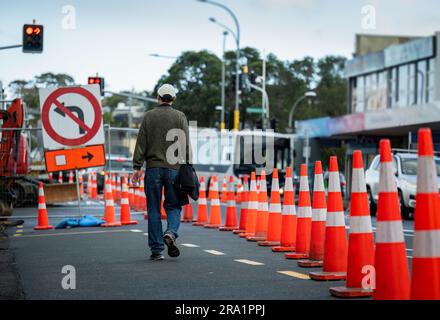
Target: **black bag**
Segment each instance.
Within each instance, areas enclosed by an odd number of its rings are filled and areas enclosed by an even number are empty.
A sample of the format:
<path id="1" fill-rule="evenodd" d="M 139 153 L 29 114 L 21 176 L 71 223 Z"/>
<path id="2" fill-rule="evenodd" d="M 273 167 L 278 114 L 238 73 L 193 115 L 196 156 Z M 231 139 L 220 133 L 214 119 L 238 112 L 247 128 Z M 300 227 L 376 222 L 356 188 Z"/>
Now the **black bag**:
<path id="1" fill-rule="evenodd" d="M 181 205 L 185 205 L 189 203 L 188 196 L 191 197 L 194 201 L 198 201 L 199 195 L 200 183 L 197 175 L 192 165 L 190 164 L 182 164 L 179 169 L 178 173 L 173 183 L 179 194 L 179 201 Z"/>

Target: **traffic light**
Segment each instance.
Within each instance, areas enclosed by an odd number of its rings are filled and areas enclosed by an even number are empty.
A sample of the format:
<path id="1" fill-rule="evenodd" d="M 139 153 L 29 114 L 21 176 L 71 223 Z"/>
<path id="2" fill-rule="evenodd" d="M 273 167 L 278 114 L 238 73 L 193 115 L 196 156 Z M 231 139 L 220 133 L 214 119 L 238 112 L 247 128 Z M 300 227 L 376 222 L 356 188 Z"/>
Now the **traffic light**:
<path id="1" fill-rule="evenodd" d="M 102 97 L 104 94 L 104 78 L 100 77 L 89 77 L 88 79 L 88 83 L 89 85 L 94 84 L 99 84 L 100 86 L 100 93 Z"/>
<path id="2" fill-rule="evenodd" d="M 43 25 L 25 24 L 23 27 L 23 38 L 22 49 L 24 53 L 41 53 L 43 50 L 43 34 L 44 29 Z"/>

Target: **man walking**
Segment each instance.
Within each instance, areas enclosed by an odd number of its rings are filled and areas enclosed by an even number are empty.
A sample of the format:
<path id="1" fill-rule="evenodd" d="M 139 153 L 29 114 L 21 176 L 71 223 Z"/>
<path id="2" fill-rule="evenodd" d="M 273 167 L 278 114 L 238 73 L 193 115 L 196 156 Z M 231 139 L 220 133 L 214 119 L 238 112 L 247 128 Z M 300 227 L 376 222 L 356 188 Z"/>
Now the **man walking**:
<path id="1" fill-rule="evenodd" d="M 145 180 L 145 190 L 147 198 L 148 220 L 148 242 L 151 252 L 151 260 L 163 260 L 164 242 L 167 246 L 169 257 L 178 257 L 180 253 L 176 245 L 180 222 L 181 206 L 179 202 L 178 193 L 173 183 L 180 167 L 179 160 L 190 160 L 190 154 L 188 122 L 186 116 L 181 112 L 173 108 L 172 105 L 176 98 L 176 90 L 171 84 L 164 84 L 158 90 L 158 106 L 146 112 L 138 134 L 133 160 L 133 167 L 135 171 L 132 176 L 133 182 L 137 183 L 142 175 L 141 167 L 146 161 Z M 161 207 L 162 189 L 164 189 L 164 207 L 167 217 L 167 229 L 163 234 L 161 218 Z M 167 134 L 178 131 L 182 135 L 175 141 L 167 141 Z M 179 152 L 184 154 L 176 154 L 170 151 L 175 149 Z"/>

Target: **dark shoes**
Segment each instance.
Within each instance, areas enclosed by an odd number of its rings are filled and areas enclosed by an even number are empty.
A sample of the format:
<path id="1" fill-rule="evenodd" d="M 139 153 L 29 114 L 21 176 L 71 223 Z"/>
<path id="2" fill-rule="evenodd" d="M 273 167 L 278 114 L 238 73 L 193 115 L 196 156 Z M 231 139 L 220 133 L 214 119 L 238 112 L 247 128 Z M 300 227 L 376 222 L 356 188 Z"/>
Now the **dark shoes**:
<path id="1" fill-rule="evenodd" d="M 166 233 L 163 237 L 164 242 L 167 246 L 168 248 L 168 255 L 171 257 L 178 257 L 180 254 L 180 252 L 176 245 L 176 242 L 174 236 L 170 234 Z"/>
<path id="2" fill-rule="evenodd" d="M 156 261 L 163 260 L 164 260 L 164 256 L 162 254 L 158 253 L 153 253 L 152 255 L 151 253 L 150 260 Z"/>

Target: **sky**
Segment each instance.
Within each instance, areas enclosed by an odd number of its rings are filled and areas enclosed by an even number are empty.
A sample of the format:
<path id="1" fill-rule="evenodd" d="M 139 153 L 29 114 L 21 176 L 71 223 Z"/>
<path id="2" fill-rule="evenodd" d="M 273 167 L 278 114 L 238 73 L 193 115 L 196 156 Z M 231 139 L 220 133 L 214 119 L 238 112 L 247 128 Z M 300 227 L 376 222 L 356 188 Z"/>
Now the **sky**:
<path id="1" fill-rule="evenodd" d="M 126 0 L 122 1 L 102 0 L 0 0 L 0 46 L 21 44 L 22 25 L 34 19 L 45 26 L 44 52 L 40 54 L 23 54 L 20 49 L 0 50 L 0 79 L 4 86 L 14 79 L 29 79 L 44 72 L 66 73 L 72 75 L 77 83 L 86 83 L 88 76 L 98 73 L 105 78 L 107 90 L 152 90 L 159 79 L 173 63 L 173 59 L 157 58 L 148 55 L 154 53 L 177 57 L 183 51 L 205 49 L 220 56 L 222 51 L 222 29 L 208 20 L 210 16 L 235 29 L 233 21 L 227 12 L 218 7 L 193 0 Z M 293 60 L 308 56 L 318 58 L 330 54 L 352 57 L 356 33 L 424 36 L 432 35 L 436 31 L 440 31 L 440 14 L 438 0 L 228 0 L 215 0 L 229 7 L 237 16 L 241 30 L 241 46 L 251 46 L 267 53 L 271 52 L 282 60 Z M 227 42 L 227 50 L 234 50 L 235 44 L 230 36 Z"/>

